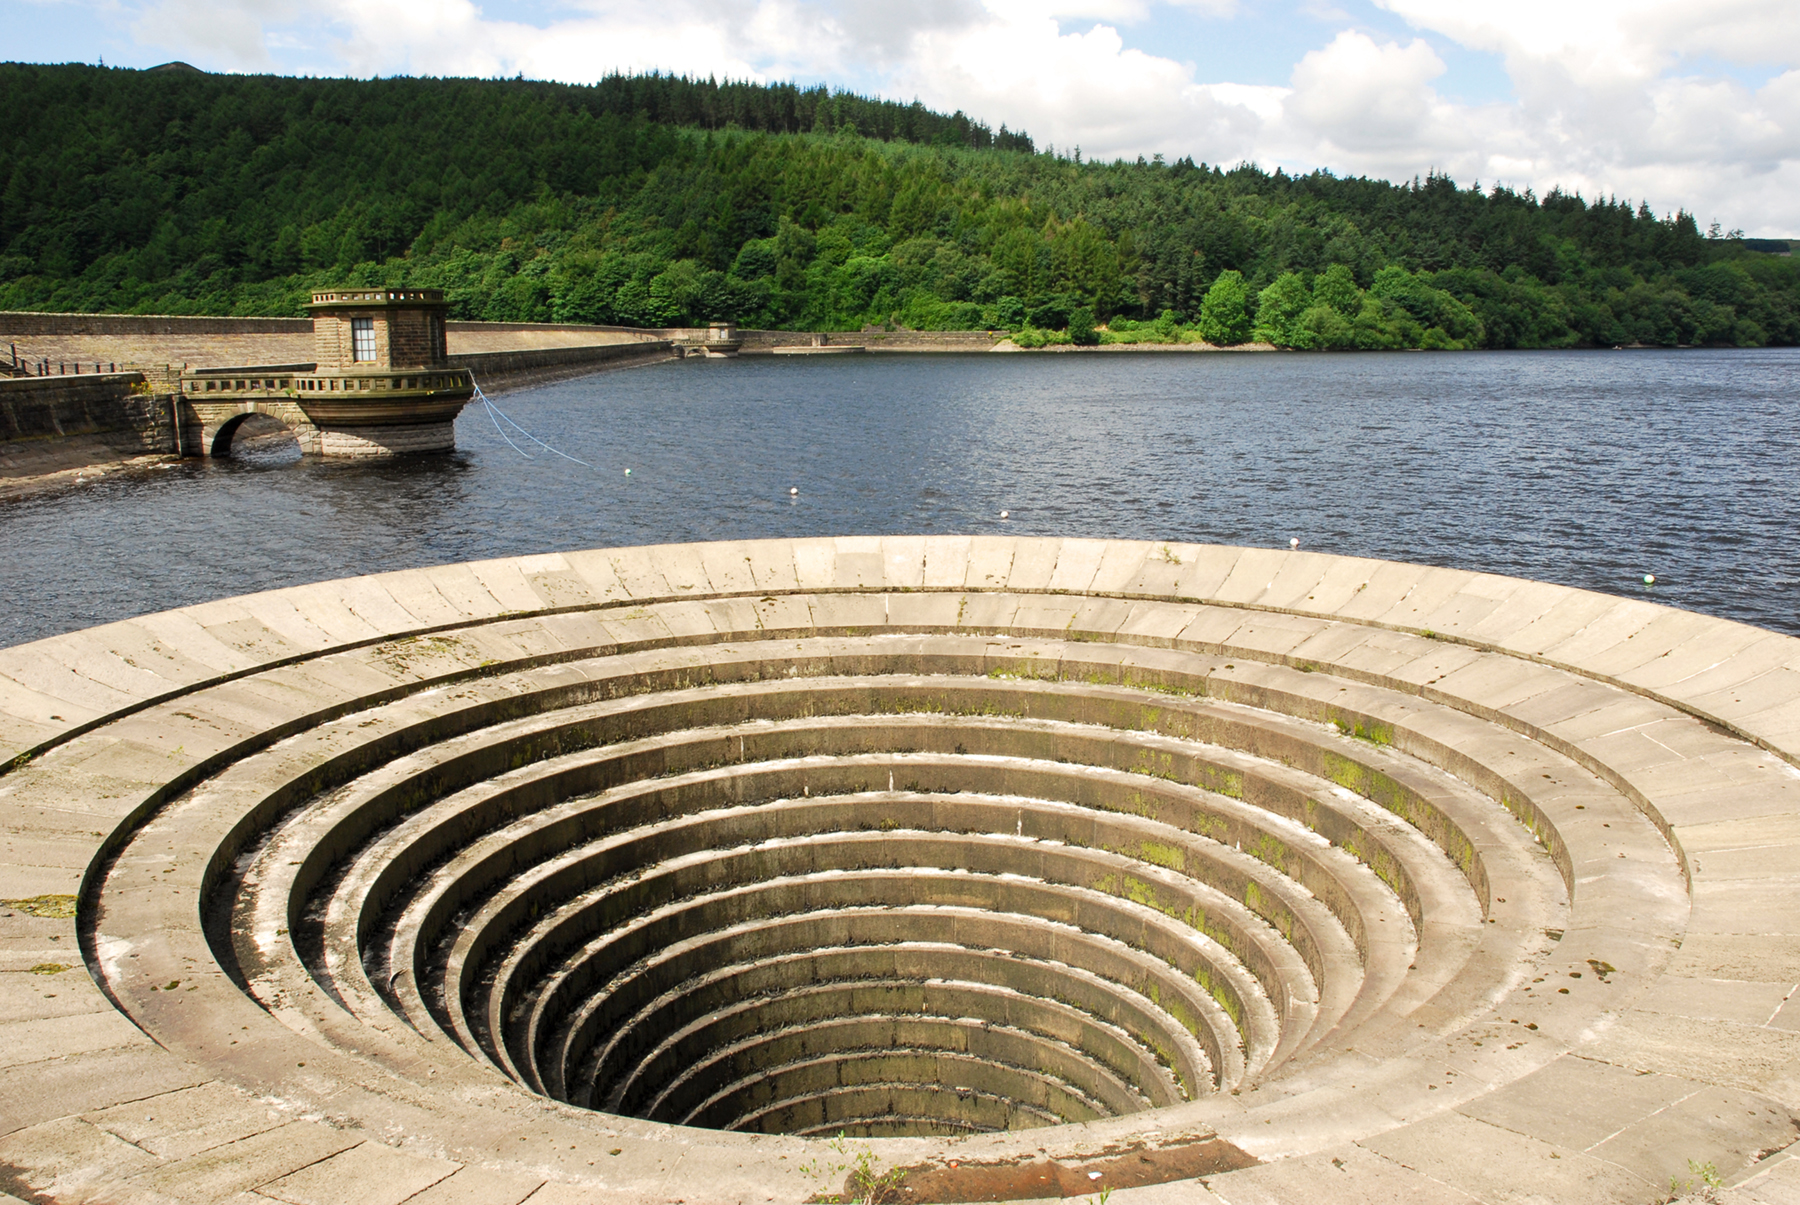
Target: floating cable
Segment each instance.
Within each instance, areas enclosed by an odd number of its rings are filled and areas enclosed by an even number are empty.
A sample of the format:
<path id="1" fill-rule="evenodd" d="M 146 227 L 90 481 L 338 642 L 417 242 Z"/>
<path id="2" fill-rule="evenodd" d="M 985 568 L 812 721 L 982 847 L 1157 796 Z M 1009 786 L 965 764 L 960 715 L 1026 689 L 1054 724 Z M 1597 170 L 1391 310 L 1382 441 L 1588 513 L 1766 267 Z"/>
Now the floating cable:
<path id="1" fill-rule="evenodd" d="M 508 444 L 528 459 L 535 459 L 510 439 L 499 426 L 499 420 L 503 420 L 528 439 L 556 455 L 577 464 L 593 469 L 591 464 L 564 453 L 535 436 L 499 409 L 474 381 L 471 373 L 471 383 L 476 397 L 480 399 L 487 409 L 494 425 Z"/>
<path id="2" fill-rule="evenodd" d="M 482 399 L 496 432 L 500 434 L 503 440 L 523 457 L 527 459 L 536 459 L 511 440 L 500 426 L 495 416 L 497 412 L 490 402 L 483 395 Z"/>

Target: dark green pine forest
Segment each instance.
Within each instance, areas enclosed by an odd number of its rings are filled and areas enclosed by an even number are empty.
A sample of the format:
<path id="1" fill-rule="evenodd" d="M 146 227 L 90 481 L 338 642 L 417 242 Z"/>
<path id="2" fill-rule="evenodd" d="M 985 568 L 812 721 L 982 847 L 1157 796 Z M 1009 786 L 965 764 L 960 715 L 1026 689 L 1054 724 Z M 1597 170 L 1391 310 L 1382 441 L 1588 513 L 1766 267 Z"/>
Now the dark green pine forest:
<path id="1" fill-rule="evenodd" d="M 445 288 L 457 318 L 669 326 L 729 317 L 748 327 L 838 330 L 883 327 L 1010 330 L 1021 344 L 1253 339 L 1299 348 L 1550 347 L 1631 343 L 1764 345 L 1800 343 L 1800 266 L 1764 245 L 1700 230 L 1688 213 L 1658 216 L 1648 203 L 1461 185 L 1443 175 L 1399 182 L 1165 161 L 1086 161 L 964 116 L 826 90 L 639 75 L 578 87 L 514 79 L 303 79 L 92 67 L 0 64 L 0 309 L 198 314 L 298 314 L 313 286 L 404 284 Z"/>

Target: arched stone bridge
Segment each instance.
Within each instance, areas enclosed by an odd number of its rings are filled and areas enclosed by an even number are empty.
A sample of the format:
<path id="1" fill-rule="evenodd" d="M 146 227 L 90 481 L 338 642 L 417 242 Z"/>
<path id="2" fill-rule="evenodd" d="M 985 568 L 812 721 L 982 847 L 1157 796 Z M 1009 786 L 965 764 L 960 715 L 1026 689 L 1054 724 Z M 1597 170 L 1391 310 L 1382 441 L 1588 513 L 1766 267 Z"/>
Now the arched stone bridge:
<path id="1" fill-rule="evenodd" d="M 312 364 L 195 370 L 183 375 L 179 400 L 183 455 L 225 456 L 243 423 L 260 413 L 291 429 L 303 453 L 347 457 L 449 450 L 454 447 L 454 419 L 473 394 L 473 382 L 468 371 L 445 366 L 342 377 L 321 376 Z"/>
<path id="2" fill-rule="evenodd" d="M 895 536 L 610 549 L 407 571 L 228 599 L 0 651 L 0 814 L 5 816 L 0 1167 L 14 1196 L 63 1201 L 790 1202 L 869 1186 L 915 1202 L 1086 1197 L 1111 1188 L 1113 1205 L 1350 1201 L 1643 1203 L 1715 1174 L 1739 1201 L 1793 1200 L 1800 1073 L 1800 640 L 1652 603 L 1489 575 L 1299 552 L 1121 541 Z"/>
<path id="3" fill-rule="evenodd" d="M 340 458 L 451 450 L 454 446 L 454 419 L 475 392 L 471 373 L 448 364 L 444 316 L 447 308 L 439 289 L 374 288 L 315 291 L 311 304 L 317 362 L 305 364 L 209 368 L 182 373 L 176 413 L 183 454 L 224 456 L 238 428 L 254 414 L 264 414 L 290 427 L 304 452 Z"/>

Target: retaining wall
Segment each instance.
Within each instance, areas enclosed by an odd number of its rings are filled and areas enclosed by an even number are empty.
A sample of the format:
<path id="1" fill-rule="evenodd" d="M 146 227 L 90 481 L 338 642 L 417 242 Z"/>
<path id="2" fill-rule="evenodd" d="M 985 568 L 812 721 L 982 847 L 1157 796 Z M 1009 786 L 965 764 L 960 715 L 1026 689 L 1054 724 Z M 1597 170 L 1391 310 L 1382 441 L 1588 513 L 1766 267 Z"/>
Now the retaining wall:
<path id="1" fill-rule="evenodd" d="M 828 332 L 824 335 L 830 345 L 864 346 L 871 352 L 986 352 L 1006 336 L 1003 332 L 967 331 L 875 331 Z M 740 330 L 744 353 L 768 352 L 778 346 L 808 345 L 814 337 L 813 333 L 790 331 Z"/>
<path id="2" fill-rule="evenodd" d="M 0 356 L 16 348 L 21 360 L 63 362 L 208 366 L 303 362 L 315 358 L 310 318 L 254 318 L 0 312 Z M 704 339 L 707 328 L 638 328 L 608 325 L 450 321 L 445 327 L 451 354 L 462 355 L 669 342 L 695 342 Z M 825 336 L 832 345 L 862 345 L 871 351 L 946 352 L 990 350 L 1003 336 L 995 332 L 833 331 Z M 753 354 L 779 346 L 807 344 L 814 336 L 806 331 L 740 330 L 744 351 Z"/>
<path id="3" fill-rule="evenodd" d="M 455 354 L 448 357 L 452 365 L 471 371 L 484 391 L 491 394 L 522 389 L 587 375 L 607 366 L 647 362 L 670 357 L 671 346 L 668 340 L 640 340 L 608 344 Z"/>
<path id="4" fill-rule="evenodd" d="M 0 358 L 9 358 L 13 352 L 30 365 L 48 359 L 54 373 L 58 364 L 178 365 L 199 367 L 306 362 L 316 358 L 311 318 L 247 318 L 0 312 Z M 661 332 L 618 327 L 553 324 L 449 322 L 445 329 L 452 354 L 471 354 L 627 344 L 656 339 Z"/>
<path id="5" fill-rule="evenodd" d="M 145 377 L 137 372 L 112 374 L 0 380 L 0 481 L 32 477 L 96 465 L 111 464 L 141 456 L 173 453 L 175 446 L 171 395 L 144 391 Z"/>

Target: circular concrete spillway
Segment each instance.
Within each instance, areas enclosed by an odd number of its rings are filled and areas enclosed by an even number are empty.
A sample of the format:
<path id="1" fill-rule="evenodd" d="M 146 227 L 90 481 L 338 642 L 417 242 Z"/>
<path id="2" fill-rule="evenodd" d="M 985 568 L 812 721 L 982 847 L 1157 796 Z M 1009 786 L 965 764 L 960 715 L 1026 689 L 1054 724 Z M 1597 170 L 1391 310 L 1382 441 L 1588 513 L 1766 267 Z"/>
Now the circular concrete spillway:
<path id="1" fill-rule="evenodd" d="M 905 1201 L 1021 1199 L 1119 1189 L 1123 1203 L 1180 1179 L 1196 1200 L 1318 1199 L 1319 1192 L 1496 1198 L 1516 1182 L 1550 1200 L 1651 1200 L 1690 1159 L 1734 1177 L 1773 1176 L 1794 1133 L 1796 1027 L 1783 1019 L 1800 950 L 1790 850 L 1799 844 L 1800 640 L 1640 602 L 1485 575 L 1294 552 L 1129 542 L 940 537 L 782 541 L 601 550 L 399 573 L 211 603 L 1 652 L 11 893 L 3 937 L 37 963 L 42 986 L 0 998 L 54 1066 L 0 1090 L 0 1170 L 46 1199 L 214 1199 L 253 1189 L 282 1200 L 364 1200 L 368 1181 L 442 1200 L 802 1200 L 874 1170 Z"/>

